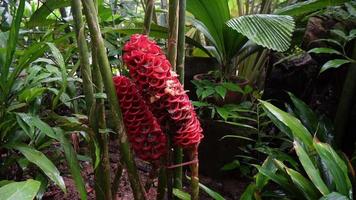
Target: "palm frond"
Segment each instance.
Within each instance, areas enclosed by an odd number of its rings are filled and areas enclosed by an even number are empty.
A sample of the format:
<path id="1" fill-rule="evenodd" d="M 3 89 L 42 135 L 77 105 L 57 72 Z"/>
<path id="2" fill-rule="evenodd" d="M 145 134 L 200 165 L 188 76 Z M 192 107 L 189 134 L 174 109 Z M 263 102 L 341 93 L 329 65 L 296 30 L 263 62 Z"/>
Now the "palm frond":
<path id="1" fill-rule="evenodd" d="M 272 50 L 279 51 L 285 51 L 289 49 L 291 42 L 292 35 L 295 28 L 295 24 L 293 19 L 291 16 L 283 15 L 257 14 L 253 15 L 249 15 L 239 17 L 229 20 L 226 24 L 233 29 L 242 34 L 257 44 Z"/>

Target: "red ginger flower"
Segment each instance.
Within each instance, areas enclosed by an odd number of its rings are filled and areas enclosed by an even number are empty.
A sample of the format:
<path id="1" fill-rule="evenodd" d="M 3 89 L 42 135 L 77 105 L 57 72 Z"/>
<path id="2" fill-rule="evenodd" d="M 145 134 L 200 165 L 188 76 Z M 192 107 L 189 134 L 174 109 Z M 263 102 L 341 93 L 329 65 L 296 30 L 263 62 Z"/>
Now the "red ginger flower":
<path id="1" fill-rule="evenodd" d="M 130 143 L 136 154 L 140 158 L 144 160 L 150 161 L 154 161 L 159 159 L 166 151 L 166 136 L 162 131 L 156 119 L 151 112 L 143 99 L 139 93 L 136 87 L 127 77 L 121 76 L 117 76 L 113 78 L 113 79 L 119 101 L 120 106 L 122 110 L 123 115 L 123 119 Z"/>
<path id="2" fill-rule="evenodd" d="M 196 147 L 200 142 L 203 137 L 202 133 L 202 129 L 193 107 L 187 95 L 179 81 L 176 74 L 170 71 L 171 65 L 157 44 L 153 41 L 149 40 L 146 35 L 135 34 L 131 36 L 131 39 L 125 45 L 123 59 L 130 71 L 130 75 L 141 92 L 144 98 L 149 104 L 152 111 L 162 124 L 164 122 L 168 119 L 176 130 L 176 134 L 174 136 L 174 143 L 179 146 L 185 148 Z"/>

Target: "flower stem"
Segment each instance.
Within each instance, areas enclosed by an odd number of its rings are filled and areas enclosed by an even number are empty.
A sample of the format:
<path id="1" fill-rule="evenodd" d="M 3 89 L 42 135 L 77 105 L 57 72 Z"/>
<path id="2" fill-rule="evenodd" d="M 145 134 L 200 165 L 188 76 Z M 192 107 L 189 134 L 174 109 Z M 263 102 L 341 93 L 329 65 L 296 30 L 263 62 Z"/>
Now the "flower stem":
<path id="1" fill-rule="evenodd" d="M 129 177 L 130 184 L 134 194 L 134 198 L 137 200 L 146 200 L 146 194 L 142 184 L 139 177 L 132 153 L 129 146 L 123 123 L 121 110 L 119 106 L 112 79 L 112 74 L 103 40 L 99 26 L 97 14 L 93 1 L 89 0 L 82 0 L 83 5 L 84 9 L 84 13 L 86 17 L 92 41 L 92 46 L 96 48 L 97 55 L 99 67 L 102 76 L 105 89 L 110 106 L 113 120 L 115 124 L 115 129 L 118 133 L 120 149 L 120 153 L 127 169 Z"/>

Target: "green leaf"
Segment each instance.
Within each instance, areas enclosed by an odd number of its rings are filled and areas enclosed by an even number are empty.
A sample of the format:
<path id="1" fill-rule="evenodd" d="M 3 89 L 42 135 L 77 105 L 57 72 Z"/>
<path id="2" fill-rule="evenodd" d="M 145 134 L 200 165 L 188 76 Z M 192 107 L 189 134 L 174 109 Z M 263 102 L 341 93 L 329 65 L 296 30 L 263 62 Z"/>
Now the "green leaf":
<path id="1" fill-rule="evenodd" d="M 19 96 L 19 101 L 23 102 L 27 102 L 27 103 L 32 101 L 37 97 L 43 94 L 43 92 L 47 89 L 43 87 L 35 87 L 33 88 L 27 88 L 20 93 Z"/>
<path id="2" fill-rule="evenodd" d="M 44 2 L 45 3 L 33 13 L 28 23 L 27 24 L 28 27 L 31 28 L 38 26 L 44 26 L 52 24 L 52 23 L 57 20 L 52 19 L 48 19 L 48 16 L 56 9 L 57 9 L 70 6 L 70 0 L 48 0 Z"/>
<path id="3" fill-rule="evenodd" d="M 292 94 L 293 93 L 288 92 L 289 95 L 291 100 L 292 100 L 294 107 L 295 107 L 294 112 L 296 114 L 303 124 L 310 132 L 315 133 L 317 130 L 318 123 L 318 119 L 315 113 L 311 110 L 309 106 Z"/>
<path id="4" fill-rule="evenodd" d="M 332 33 L 335 35 L 336 35 L 345 40 L 349 39 L 348 38 L 346 34 L 341 30 L 337 29 L 332 29 L 331 32 Z"/>
<path id="5" fill-rule="evenodd" d="M 208 88 L 202 91 L 202 99 L 206 99 L 205 98 L 210 96 L 215 93 L 215 92 L 214 88 Z"/>
<path id="6" fill-rule="evenodd" d="M 318 199 L 319 195 L 320 196 L 318 192 L 312 183 L 298 172 L 290 168 L 286 168 L 286 171 L 290 176 L 292 180 L 303 194 L 304 194 L 307 199 L 312 200 Z"/>
<path id="7" fill-rule="evenodd" d="M 256 188 L 261 191 L 262 190 L 264 186 L 266 186 L 269 180 L 269 178 L 261 173 L 257 173 L 256 178 Z M 277 168 L 274 164 L 273 159 L 272 161 L 271 156 L 268 156 L 265 160 L 262 165 L 263 168 L 268 170 L 274 173 L 277 171 Z"/>
<path id="8" fill-rule="evenodd" d="M 244 92 L 239 85 L 234 83 L 229 82 L 225 82 L 221 84 L 227 89 L 227 90 L 237 92 L 237 91 L 243 94 Z"/>
<path id="9" fill-rule="evenodd" d="M 314 48 L 310 50 L 309 49 L 308 53 L 325 54 L 336 54 L 341 55 L 343 54 L 338 51 L 334 49 L 330 48 Z"/>
<path id="10" fill-rule="evenodd" d="M 323 162 L 325 162 L 326 166 L 333 178 L 337 191 L 343 195 L 348 196 L 351 198 L 352 194 L 350 192 L 352 191 L 352 187 L 351 182 L 348 176 L 348 168 L 346 164 L 335 151 L 331 146 L 325 143 L 322 143 L 314 139 L 313 143 L 316 150 Z"/>
<path id="11" fill-rule="evenodd" d="M 54 164 L 41 152 L 34 149 L 33 148 L 21 145 L 17 145 L 13 147 L 13 148 L 21 152 L 28 160 L 36 165 L 53 181 L 66 193 L 66 189 L 65 184 L 63 179 L 60 175 L 60 173 Z"/>
<path id="12" fill-rule="evenodd" d="M 276 183 L 281 187 L 287 191 L 291 193 L 295 193 L 295 187 L 289 182 L 288 178 L 284 176 L 281 174 L 276 174 L 275 170 L 270 170 L 266 168 L 256 165 L 254 165 L 258 170 L 260 173 L 267 177 L 271 180 Z"/>
<path id="13" fill-rule="evenodd" d="M 62 55 L 56 46 L 52 43 L 47 43 L 51 51 L 57 65 L 60 67 L 61 71 L 62 84 L 60 90 L 58 94 L 54 99 L 52 103 L 52 108 L 56 108 L 54 107 L 57 106 L 58 102 L 61 97 L 62 94 L 65 93 L 67 85 L 67 73 L 65 63 Z"/>
<path id="14" fill-rule="evenodd" d="M 40 182 L 30 179 L 29 180 L 21 182 L 16 182 L 10 183 L 5 185 L 0 188 L 0 199 L 3 200 L 33 200 L 35 197 L 40 187 Z"/>
<path id="15" fill-rule="evenodd" d="M 210 106 L 210 104 L 206 102 L 196 101 L 192 101 L 193 106 L 198 107 L 203 107 Z"/>
<path id="16" fill-rule="evenodd" d="M 274 13 L 276 14 L 283 15 L 300 16 L 304 16 L 309 13 L 314 12 L 327 7 L 330 6 L 335 6 L 345 3 L 343 2 L 347 2 L 350 0 L 308 0 L 306 1 L 298 2 L 282 8 L 281 9 L 277 9 Z"/>
<path id="17" fill-rule="evenodd" d="M 235 160 L 231 162 L 224 165 L 221 169 L 223 171 L 228 171 L 239 168 L 240 164 L 241 163 L 237 160 Z"/>
<path id="18" fill-rule="evenodd" d="M 226 121 L 228 119 L 230 111 L 223 107 L 216 107 L 216 109 L 219 115 Z"/>
<path id="19" fill-rule="evenodd" d="M 324 182 L 320 174 L 320 171 L 317 169 L 312 161 L 309 156 L 303 148 L 299 143 L 300 142 L 295 141 L 294 144 L 294 149 L 295 149 L 301 163 L 303 167 L 310 179 L 322 194 L 325 195 L 329 194 L 330 192 L 328 188 Z"/>
<path id="20" fill-rule="evenodd" d="M 341 194 L 336 192 L 333 192 L 329 194 L 328 195 L 321 198 L 318 200 L 351 200 L 345 196 Z"/>
<path id="21" fill-rule="evenodd" d="M 240 200 L 255 200 L 254 196 L 257 189 L 255 184 L 254 183 L 250 183 L 252 184 L 249 184 L 247 188 L 244 191 L 240 198 Z"/>
<path id="22" fill-rule="evenodd" d="M 303 125 L 298 119 L 288 113 L 285 112 L 276 107 L 268 102 L 260 100 L 264 110 L 266 111 L 268 116 L 271 118 L 276 125 L 279 123 L 283 124 L 290 132 L 293 136 L 293 138 L 299 141 L 304 145 L 306 145 L 308 152 L 313 148 L 312 145 L 312 137 L 310 133 Z M 276 124 L 275 120 L 279 120 Z"/>
<path id="23" fill-rule="evenodd" d="M 201 183 L 199 183 L 199 187 L 211 197 L 212 199 L 217 200 L 225 200 L 225 198 L 218 193 L 212 190 Z"/>
<path id="24" fill-rule="evenodd" d="M 256 14 L 254 15 L 250 15 L 242 16 L 229 20 L 226 24 L 230 27 L 247 37 L 249 39 L 257 44 L 272 50 L 283 52 L 289 49 L 291 42 L 291 37 L 294 31 L 295 27 L 294 21 L 292 17 L 285 15 Z"/>
<path id="25" fill-rule="evenodd" d="M 219 85 L 214 88 L 216 92 L 220 95 L 221 98 L 225 99 L 226 93 L 227 93 L 227 89 L 224 87 L 220 85 Z"/>
<path id="26" fill-rule="evenodd" d="M 182 200 L 191 200 L 191 197 L 189 193 L 183 191 L 176 188 L 173 188 L 173 195 Z"/>
<path id="27" fill-rule="evenodd" d="M 345 59 L 333 59 L 335 60 L 331 60 L 325 63 L 322 67 L 319 73 L 321 73 L 331 68 L 337 68 L 345 64 L 350 63 L 350 61 Z"/>
<path id="28" fill-rule="evenodd" d="M 61 129 L 57 128 L 55 130 L 58 136 L 59 140 L 60 143 L 63 148 L 64 152 L 67 162 L 68 165 L 76 186 L 82 200 L 86 200 L 87 198 L 87 194 L 84 181 L 81 174 L 81 171 L 79 163 L 76 152 L 74 150 L 72 145 L 65 136 L 63 131 Z"/>
<path id="29" fill-rule="evenodd" d="M 5 63 L 1 68 L 1 82 L 5 83 L 8 79 L 8 75 L 15 51 L 18 40 L 19 32 L 22 19 L 24 11 L 25 5 L 25 0 L 20 0 L 20 2 L 17 9 L 16 15 L 12 22 L 8 40 L 7 42 L 6 51 L 6 58 Z"/>

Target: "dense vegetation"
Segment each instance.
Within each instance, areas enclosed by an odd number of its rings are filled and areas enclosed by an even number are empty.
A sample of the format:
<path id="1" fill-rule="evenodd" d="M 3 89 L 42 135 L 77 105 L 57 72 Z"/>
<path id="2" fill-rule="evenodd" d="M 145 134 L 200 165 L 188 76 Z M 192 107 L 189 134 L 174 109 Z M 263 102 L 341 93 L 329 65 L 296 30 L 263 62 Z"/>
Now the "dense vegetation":
<path id="1" fill-rule="evenodd" d="M 356 120 L 356 0 L 346 0 L 139 0 L 1 0 L 0 8 L 0 200 L 65 199 L 98 199 L 102 200 L 129 199 L 194 199 L 236 199 L 247 200 L 274 199 L 343 200 L 354 199 L 356 138 L 354 124 Z"/>

